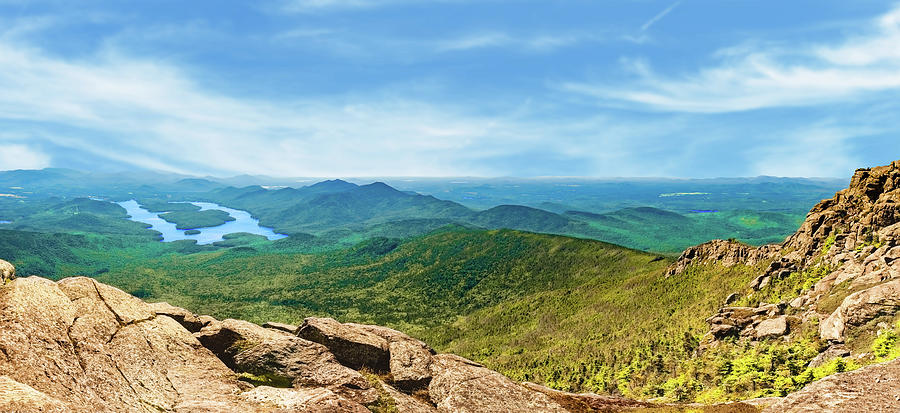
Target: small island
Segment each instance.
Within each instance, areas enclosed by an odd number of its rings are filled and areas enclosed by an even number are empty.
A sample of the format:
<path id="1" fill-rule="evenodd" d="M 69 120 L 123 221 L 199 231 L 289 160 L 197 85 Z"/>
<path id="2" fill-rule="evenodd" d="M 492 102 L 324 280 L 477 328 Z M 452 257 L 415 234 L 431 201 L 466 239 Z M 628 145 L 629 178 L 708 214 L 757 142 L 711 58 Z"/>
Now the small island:
<path id="1" fill-rule="evenodd" d="M 219 210 L 203 210 L 201 211 L 175 211 L 162 214 L 158 216 L 168 222 L 176 224 L 176 228 L 182 230 L 209 227 L 216 227 L 230 221 L 235 221 L 235 218 L 226 212 Z"/>
<path id="2" fill-rule="evenodd" d="M 187 235 L 197 235 L 201 233 L 201 231 L 196 229 L 189 229 L 191 230 L 186 230 L 185 233 Z"/>

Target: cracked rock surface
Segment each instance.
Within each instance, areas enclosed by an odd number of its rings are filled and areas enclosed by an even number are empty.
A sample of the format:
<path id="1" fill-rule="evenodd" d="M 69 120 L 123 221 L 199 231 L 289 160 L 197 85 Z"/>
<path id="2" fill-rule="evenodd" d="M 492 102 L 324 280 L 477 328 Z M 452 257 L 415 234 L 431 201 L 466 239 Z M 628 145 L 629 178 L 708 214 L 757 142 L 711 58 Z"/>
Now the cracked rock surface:
<path id="1" fill-rule="evenodd" d="M 0 386 L 15 390 L 21 397 L 0 400 L 0 411 L 16 411 L 15 404 L 36 400 L 46 401 L 48 411 L 204 411 L 252 409 L 250 404 L 237 397 L 241 388 L 234 374 L 178 323 L 167 317 L 159 317 L 143 302 L 119 290 L 82 277 L 65 279 L 57 283 L 37 277 L 14 279 L 0 290 L 0 374 Z M 27 411 L 41 411 L 34 404 Z"/>

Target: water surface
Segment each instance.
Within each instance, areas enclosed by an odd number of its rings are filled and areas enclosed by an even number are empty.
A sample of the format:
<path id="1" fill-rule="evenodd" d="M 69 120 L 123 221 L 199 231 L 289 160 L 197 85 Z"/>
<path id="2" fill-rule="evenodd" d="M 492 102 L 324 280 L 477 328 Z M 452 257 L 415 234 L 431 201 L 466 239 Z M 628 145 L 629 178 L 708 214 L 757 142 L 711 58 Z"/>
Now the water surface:
<path id="1" fill-rule="evenodd" d="M 246 211 L 224 207 L 214 203 L 204 202 L 189 202 L 205 210 L 221 210 L 227 213 L 236 220 L 214 227 L 195 228 L 201 233 L 192 235 L 186 234 L 184 230 L 177 229 L 176 224 L 168 222 L 158 216 L 165 212 L 153 213 L 140 206 L 135 200 L 131 200 L 116 203 L 126 209 L 130 220 L 150 224 L 152 229 L 161 233 L 163 242 L 169 242 L 181 240 L 196 240 L 198 244 L 209 244 L 224 240 L 223 236 L 229 234 L 243 232 L 264 236 L 270 240 L 285 238 L 287 235 L 275 233 L 271 228 L 260 226 L 258 220 L 254 218 Z"/>

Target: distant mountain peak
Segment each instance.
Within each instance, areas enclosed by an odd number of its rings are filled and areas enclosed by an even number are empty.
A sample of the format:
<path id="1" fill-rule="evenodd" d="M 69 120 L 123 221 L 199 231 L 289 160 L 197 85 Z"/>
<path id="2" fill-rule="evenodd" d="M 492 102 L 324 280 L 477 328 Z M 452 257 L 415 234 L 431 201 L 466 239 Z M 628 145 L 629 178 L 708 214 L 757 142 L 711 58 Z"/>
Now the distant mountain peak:
<path id="1" fill-rule="evenodd" d="M 380 182 L 374 182 L 370 184 L 361 186 L 358 188 L 373 192 L 379 192 L 388 193 L 386 192 L 394 193 L 394 192 L 398 193 L 402 193 L 402 192 L 384 183 L 379 181 Z"/>
<path id="2" fill-rule="evenodd" d="M 358 185 L 339 179 L 333 179 L 331 180 L 327 180 L 316 183 L 307 187 L 308 189 L 319 190 L 347 190 L 352 189 L 358 187 Z"/>

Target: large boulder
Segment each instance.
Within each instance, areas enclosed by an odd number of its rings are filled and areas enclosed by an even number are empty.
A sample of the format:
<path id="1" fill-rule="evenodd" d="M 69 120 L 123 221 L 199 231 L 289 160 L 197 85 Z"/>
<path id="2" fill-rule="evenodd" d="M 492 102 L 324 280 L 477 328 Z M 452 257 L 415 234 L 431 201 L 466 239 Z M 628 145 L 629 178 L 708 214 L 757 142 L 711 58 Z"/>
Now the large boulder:
<path id="1" fill-rule="evenodd" d="M 434 356 L 433 377 L 429 386 L 430 398 L 441 412 L 467 413 L 486 412 L 568 412 L 562 406 L 543 393 L 529 389 L 497 373 L 469 360 L 454 355 L 441 354 Z"/>
<path id="2" fill-rule="evenodd" d="M 16 271 L 14 266 L 10 263 L 4 260 L 0 260 L 0 286 L 11 280 L 15 278 Z"/>
<path id="3" fill-rule="evenodd" d="M 900 398 L 897 393 L 900 386 L 900 359 L 888 362 L 869 366 L 850 372 L 836 374 L 812 383 L 801 390 L 789 395 L 781 401 L 767 408 L 764 412 L 778 413 L 789 412 L 805 413 L 852 412 L 900 412 Z"/>
<path id="4" fill-rule="evenodd" d="M 119 290 L 82 277 L 65 279 L 57 283 L 39 277 L 18 278 L 0 288 L 0 375 L 5 377 L 3 386 L 10 389 L 25 406 L 11 411 L 46 411 L 43 403 L 62 403 L 67 411 L 120 411 L 149 412 L 183 410 L 199 411 L 236 410 L 257 411 L 257 407 L 237 397 L 242 388 L 235 375 L 178 323 L 167 317 L 159 317 L 143 302 Z"/>
<path id="5" fill-rule="evenodd" d="M 851 294 L 844 299 L 839 307 L 820 324 L 820 337 L 825 340 L 840 342 L 844 341 L 845 332 L 848 327 L 861 325 L 879 316 L 896 314 L 900 307 L 900 279 L 891 281 Z"/>
<path id="6" fill-rule="evenodd" d="M 381 372 L 388 371 L 390 367 L 389 343 L 386 339 L 372 332 L 354 325 L 347 325 L 330 318 L 312 318 L 306 318 L 297 331 L 298 336 L 307 340 L 321 344 L 328 348 L 341 363 L 356 370 L 367 368 Z"/>
<path id="7" fill-rule="evenodd" d="M 220 322 L 211 323 L 195 335 L 200 342 L 218 356 L 227 365 L 236 371 L 248 373 L 273 382 L 296 387 L 325 387 L 341 395 L 361 403 L 371 403 L 377 396 L 369 383 L 360 373 L 340 364 L 325 346 L 297 337 L 288 335 L 241 320 L 226 319 Z"/>

